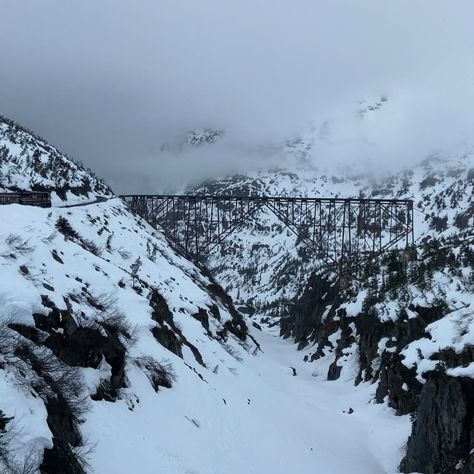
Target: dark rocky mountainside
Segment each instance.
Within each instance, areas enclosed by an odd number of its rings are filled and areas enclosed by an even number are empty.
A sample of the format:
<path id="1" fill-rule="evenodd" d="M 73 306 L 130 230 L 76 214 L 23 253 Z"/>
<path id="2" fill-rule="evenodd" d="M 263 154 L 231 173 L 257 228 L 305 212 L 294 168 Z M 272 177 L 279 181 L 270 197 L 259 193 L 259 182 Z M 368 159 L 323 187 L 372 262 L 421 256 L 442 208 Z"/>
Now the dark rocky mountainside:
<path id="1" fill-rule="evenodd" d="M 366 266 L 355 275 L 348 286 L 346 280 L 336 280 L 321 273 L 312 275 L 306 288 L 288 315 L 280 319 L 281 336 L 293 338 L 306 353 L 305 359 L 324 369 L 328 380 L 338 379 L 345 371 L 356 383 L 369 382 L 377 385 L 375 396 L 378 403 L 386 402 L 400 415 L 411 415 L 413 423 L 412 434 L 408 442 L 406 454 L 400 466 L 403 473 L 418 472 L 429 474 L 441 472 L 473 473 L 474 425 L 474 341 L 472 324 L 474 319 L 474 238 L 467 229 L 454 236 L 438 239 L 425 239 L 418 247 L 418 260 L 406 264 L 395 251 Z"/>

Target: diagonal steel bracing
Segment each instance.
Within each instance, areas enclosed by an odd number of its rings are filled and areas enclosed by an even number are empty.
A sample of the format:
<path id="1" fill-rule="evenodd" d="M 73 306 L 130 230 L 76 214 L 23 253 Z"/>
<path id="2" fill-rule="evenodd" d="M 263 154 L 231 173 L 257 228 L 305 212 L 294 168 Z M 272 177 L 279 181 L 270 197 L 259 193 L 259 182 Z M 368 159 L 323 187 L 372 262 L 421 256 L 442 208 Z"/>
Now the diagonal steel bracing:
<path id="1" fill-rule="evenodd" d="M 169 239 L 196 260 L 205 261 L 211 251 L 235 230 L 249 224 L 260 210 L 267 208 L 297 236 L 299 241 L 311 251 L 315 258 L 335 267 L 341 272 L 346 271 L 361 261 L 374 257 L 392 247 L 411 247 L 414 239 L 413 202 L 409 200 L 385 199 L 356 199 L 258 196 L 194 195 L 125 195 L 121 197 L 132 210 L 148 221 L 151 225 L 162 228 Z"/>

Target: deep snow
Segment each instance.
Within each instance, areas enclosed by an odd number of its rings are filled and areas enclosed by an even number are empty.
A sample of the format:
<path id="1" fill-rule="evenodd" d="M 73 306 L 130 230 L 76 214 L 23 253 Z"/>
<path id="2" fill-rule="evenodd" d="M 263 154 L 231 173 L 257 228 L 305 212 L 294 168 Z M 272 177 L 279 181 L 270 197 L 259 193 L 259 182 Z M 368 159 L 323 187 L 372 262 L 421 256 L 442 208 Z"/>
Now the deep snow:
<path id="1" fill-rule="evenodd" d="M 395 473 L 410 427 L 408 417 L 396 417 L 389 407 L 371 403 L 376 385 L 362 384 L 355 388 L 356 354 L 348 354 L 340 381 L 325 382 L 330 356 L 313 363 L 303 363 L 303 357 L 312 350 L 297 351 L 295 345 L 278 337 L 277 329 L 263 327 L 263 333 L 247 322 L 252 334 L 261 345 L 261 351 L 249 340 L 244 344 L 231 334 L 225 343 L 216 335 L 231 315 L 206 290 L 209 281 L 192 264 L 176 254 L 167 244 L 162 235 L 131 214 L 119 200 L 113 199 L 106 202 L 65 209 L 39 209 L 13 205 L 0 207 L 0 245 L 1 317 L 32 325 L 32 312 L 49 313 L 41 304 L 41 295 L 46 295 L 60 308 L 64 307 L 63 295 L 76 295 L 70 302 L 74 314 L 82 312 L 85 319 L 102 318 L 101 314 L 84 299 L 77 303 L 87 285 L 92 296 L 107 295 L 137 328 L 137 343 L 130 348 L 126 367 L 127 385 L 116 402 L 92 401 L 80 428 L 91 450 L 87 456 L 92 472 L 103 474 L 156 473 L 247 474 L 278 473 Z M 47 424 L 44 404 L 26 385 L 20 385 L 7 369 L 0 371 L 0 409 L 8 416 L 14 416 L 18 432 L 9 447 L 20 459 L 33 450 L 51 447 L 52 437 Z M 164 296 L 185 337 L 200 350 L 206 367 L 199 365 L 189 349 L 183 346 L 183 359 L 164 348 L 153 337 L 150 330 L 155 324 L 145 292 L 133 291 L 129 267 L 138 256 L 143 260 L 140 277 Z M 177 377 L 171 389 L 162 388 L 156 393 L 145 375 L 132 361 L 144 354 L 171 363 Z M 55 228 L 59 216 L 66 217 L 84 241 L 94 241 L 99 248 L 98 256 L 86 248 L 77 239 L 67 240 Z M 110 375 L 110 366 L 104 361 L 98 369 L 82 368 L 85 393 L 93 393 L 101 379 Z M 214 303 L 220 306 L 221 322 L 210 318 L 210 335 L 192 315 Z M 154 261 L 147 257 L 152 246 L 157 249 Z"/>
<path id="2" fill-rule="evenodd" d="M 211 370 L 203 372 L 205 383 L 181 366 L 176 366 L 178 381 L 172 389 L 156 394 L 143 375 L 137 372 L 130 376 L 137 402 L 132 412 L 125 402 L 110 403 L 102 402 L 95 403 L 84 430 L 88 438 L 97 442 L 91 461 L 94 472 L 124 474 L 132 472 L 148 473 L 243 474 L 282 473 L 379 474 L 396 472 L 410 428 L 408 417 L 396 417 L 390 408 L 368 402 L 375 392 L 375 385 L 363 384 L 354 388 L 350 365 L 344 368 L 346 376 L 335 382 L 325 382 L 325 370 L 320 366 L 320 375 L 314 372 L 315 365 L 302 362 L 303 353 L 297 352 L 294 344 L 279 337 L 275 329 L 264 328 L 263 332 L 251 329 L 263 350 L 255 356 L 241 351 L 242 360 L 232 364 L 222 361 L 216 374 Z M 349 407 L 355 411 L 348 415 Z"/>

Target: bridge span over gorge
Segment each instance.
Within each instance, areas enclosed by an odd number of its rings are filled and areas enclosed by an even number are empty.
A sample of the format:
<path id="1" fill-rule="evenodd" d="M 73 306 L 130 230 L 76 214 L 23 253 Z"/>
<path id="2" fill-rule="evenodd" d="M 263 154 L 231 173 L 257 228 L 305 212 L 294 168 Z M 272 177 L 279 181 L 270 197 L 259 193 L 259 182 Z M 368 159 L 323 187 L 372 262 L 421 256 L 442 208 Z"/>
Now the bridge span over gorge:
<path id="1" fill-rule="evenodd" d="M 265 209 L 271 212 L 292 232 L 298 237 L 298 241 L 309 249 L 315 258 L 333 267 L 339 272 L 379 255 L 387 250 L 395 248 L 406 249 L 414 245 L 414 221 L 413 204 L 412 200 L 388 199 L 366 199 L 266 196 L 198 195 L 121 195 L 123 199 L 132 211 L 141 216 L 153 226 L 162 228 L 169 240 L 196 261 L 205 262 L 207 256 L 233 232 L 252 223 L 260 211 Z"/>

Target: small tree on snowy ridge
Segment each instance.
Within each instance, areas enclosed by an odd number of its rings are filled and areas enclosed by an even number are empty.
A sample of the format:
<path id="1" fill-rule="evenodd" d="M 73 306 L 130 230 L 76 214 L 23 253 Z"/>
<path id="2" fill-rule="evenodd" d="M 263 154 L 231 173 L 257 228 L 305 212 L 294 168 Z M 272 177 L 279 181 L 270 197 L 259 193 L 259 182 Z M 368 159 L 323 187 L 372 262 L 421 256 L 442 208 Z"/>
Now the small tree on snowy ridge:
<path id="1" fill-rule="evenodd" d="M 130 268 L 130 272 L 132 277 L 132 286 L 135 287 L 135 282 L 138 277 L 138 274 L 142 265 L 142 262 L 140 257 L 139 257 L 131 264 Z"/>

